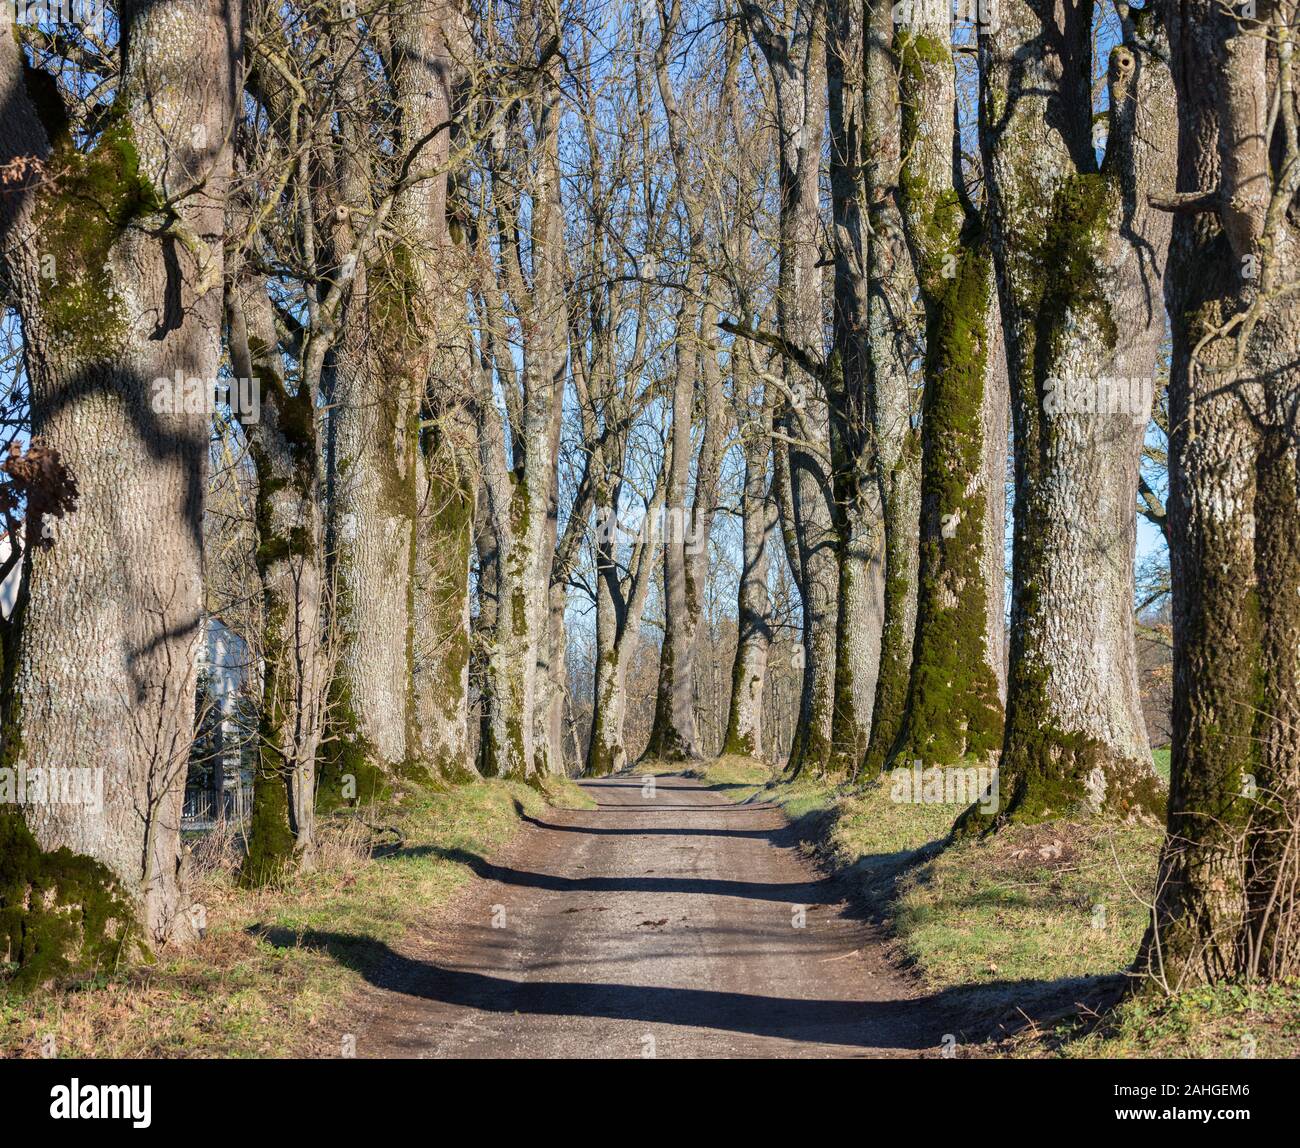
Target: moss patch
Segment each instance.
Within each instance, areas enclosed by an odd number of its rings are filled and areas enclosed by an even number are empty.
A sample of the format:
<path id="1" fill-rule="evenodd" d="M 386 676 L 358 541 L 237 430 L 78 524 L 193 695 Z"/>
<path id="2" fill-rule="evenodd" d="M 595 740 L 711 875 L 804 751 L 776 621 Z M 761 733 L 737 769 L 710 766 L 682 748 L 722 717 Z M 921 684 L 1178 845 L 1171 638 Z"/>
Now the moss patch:
<path id="1" fill-rule="evenodd" d="M 93 147 L 82 153 L 65 133 L 57 135 L 47 166 L 49 183 L 39 198 L 36 221 L 40 236 L 41 257 L 52 257 L 54 276 L 40 278 L 42 322 L 46 324 L 51 342 L 79 362 L 113 358 L 129 326 L 115 297 L 111 271 L 106 269 L 114 245 L 133 219 L 162 210 L 159 197 L 140 170 L 139 157 L 127 116 L 114 112 Z"/>
<path id="2" fill-rule="evenodd" d="M 65 848 L 43 852 L 17 810 L 0 813 L 0 968 L 4 990 L 17 993 L 37 987 L 54 978 L 78 971 L 115 969 L 119 958 L 135 956 L 136 909 L 112 873 L 98 861 Z"/>

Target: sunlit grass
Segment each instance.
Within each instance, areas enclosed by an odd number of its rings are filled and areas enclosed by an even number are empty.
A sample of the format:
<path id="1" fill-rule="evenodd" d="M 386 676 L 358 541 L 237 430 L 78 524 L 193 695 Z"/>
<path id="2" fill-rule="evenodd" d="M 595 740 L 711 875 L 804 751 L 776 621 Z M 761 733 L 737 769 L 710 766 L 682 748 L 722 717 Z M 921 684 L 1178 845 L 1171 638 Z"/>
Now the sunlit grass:
<path id="1" fill-rule="evenodd" d="M 547 805 L 533 787 L 490 780 L 442 792 L 408 791 L 400 801 L 332 821 L 318 871 L 293 877 L 278 888 L 250 891 L 238 889 L 228 868 L 208 874 L 199 893 L 207 909 L 208 936 L 181 954 L 163 955 L 157 963 L 54 986 L 24 998 L 0 996 L 0 1055 L 41 1056 L 49 1038 L 55 1055 L 69 1057 L 270 1057 L 339 1054 L 342 1036 L 350 1031 L 349 1003 L 364 980 L 363 972 L 473 876 L 465 855 L 487 856 L 504 845 L 520 826 L 518 809 L 536 817 Z M 592 800 L 564 778 L 546 780 L 555 805 L 590 808 Z M 329 952 L 313 939 L 332 937 Z"/>

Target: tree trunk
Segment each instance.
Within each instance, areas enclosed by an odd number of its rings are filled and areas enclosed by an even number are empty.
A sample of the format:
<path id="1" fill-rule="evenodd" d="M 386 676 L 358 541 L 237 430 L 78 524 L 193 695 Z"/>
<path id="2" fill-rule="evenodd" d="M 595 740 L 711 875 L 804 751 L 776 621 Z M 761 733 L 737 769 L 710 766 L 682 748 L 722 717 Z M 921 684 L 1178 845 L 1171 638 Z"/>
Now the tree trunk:
<path id="1" fill-rule="evenodd" d="M 549 595 L 548 614 L 543 645 L 544 655 L 539 661 L 538 671 L 541 694 L 538 710 L 539 758 L 537 769 L 541 773 L 565 776 L 568 771 L 565 749 L 566 712 L 568 701 L 568 686 L 566 656 L 567 638 L 565 626 L 565 612 L 567 603 L 566 586 L 552 579 Z"/>
<path id="2" fill-rule="evenodd" d="M 472 408 L 474 349 L 465 315 L 469 254 L 446 224 L 450 179 L 444 172 L 432 179 L 429 222 L 439 289 L 437 308 L 430 315 L 437 347 L 425 396 L 424 467 L 426 476 L 417 541 L 415 694 L 421 755 L 434 773 L 453 783 L 479 777 L 471 757 L 468 725 L 470 630 L 470 571 L 477 490 L 475 429 Z M 427 32 L 428 62 L 418 54 L 410 65 L 411 84 L 429 85 L 421 110 L 421 130 L 449 119 L 455 109 L 454 89 L 469 41 L 458 4 L 443 2 L 434 7 Z M 430 166 L 449 163 L 450 134 L 442 131 L 422 154 Z"/>
<path id="3" fill-rule="evenodd" d="M 672 761 L 692 760 L 702 754 L 696 722 L 695 649 L 703 602 L 703 582 L 707 576 L 709 535 L 717 501 L 723 433 L 720 373 L 716 346 L 717 306 L 705 288 L 708 232 L 698 181 L 687 148 L 686 129 L 668 73 L 668 52 L 681 7 L 675 3 L 666 15 L 654 59 L 657 84 L 666 115 L 678 195 L 686 218 L 688 245 L 686 283 L 676 317 L 671 443 L 663 534 L 663 586 L 665 625 L 654 720 L 646 756 Z M 692 437 L 697 385 L 705 406 L 694 494 L 689 509 L 686 500 L 693 457 Z"/>
<path id="4" fill-rule="evenodd" d="M 450 782 L 472 780 L 479 776 L 470 755 L 468 720 L 470 641 L 470 568 L 477 487 L 475 459 L 470 445 L 474 428 L 465 426 L 464 409 L 452 404 L 434 416 L 437 421 L 426 455 L 427 491 L 420 539 L 422 577 L 418 587 L 422 608 L 417 611 L 417 623 L 422 631 L 421 656 L 416 663 L 416 689 L 421 708 L 419 726 L 423 742 L 423 753 L 432 770 Z"/>
<path id="5" fill-rule="evenodd" d="M 891 46 L 894 33 L 893 7 L 882 0 L 868 6 L 865 77 L 866 196 L 872 233 L 867 254 L 868 292 L 867 332 L 869 381 L 867 390 L 870 420 L 876 443 L 876 464 L 884 517 L 885 575 L 880 662 L 872 711 L 872 728 L 863 769 L 869 777 L 880 772 L 895 741 L 904 712 L 913 648 L 918 584 L 921 446 L 913 420 L 913 384 L 910 365 L 916 354 L 912 300 L 916 292 L 916 277 L 906 246 L 898 201 L 901 145 L 897 66 Z"/>
<path id="6" fill-rule="evenodd" d="M 1170 381 L 1170 495 L 1168 507 L 1174 608 L 1174 691 L 1171 784 L 1155 911 L 1136 966 L 1160 990 L 1228 979 L 1281 979 L 1298 971 L 1296 826 L 1300 825 L 1300 746 L 1297 731 L 1297 664 L 1300 656 L 1300 509 L 1297 505 L 1294 416 L 1300 336 L 1300 310 L 1278 287 L 1292 278 L 1300 237 L 1288 214 L 1300 172 L 1300 148 L 1290 84 L 1291 48 L 1281 26 L 1295 23 L 1295 5 L 1279 5 L 1265 17 L 1276 48 L 1269 47 L 1260 28 L 1208 2 L 1167 9 L 1180 127 L 1178 194 L 1201 205 L 1175 216 L 1167 290 L 1173 333 Z M 1276 105 L 1275 85 L 1286 93 L 1270 139 L 1268 109 Z"/>
<path id="7" fill-rule="evenodd" d="M 870 421 L 870 347 L 869 334 L 870 286 L 867 270 L 870 236 L 867 228 L 864 156 L 864 5 L 832 0 L 827 41 L 827 67 L 831 138 L 831 182 L 835 263 L 834 358 L 828 375 L 838 573 L 832 771 L 852 773 L 860 767 L 869 742 L 884 626 L 884 525 L 875 447 Z"/>
<path id="8" fill-rule="evenodd" d="M 762 758 L 764 751 L 762 734 L 765 678 L 771 635 L 768 581 L 769 566 L 768 539 L 773 525 L 774 509 L 768 489 L 768 464 L 771 454 L 770 425 L 771 415 L 770 400 L 765 400 L 757 417 L 752 416 L 742 428 L 745 471 L 742 495 L 742 566 L 738 590 L 738 633 L 727 721 L 722 753 Z"/>
<path id="9" fill-rule="evenodd" d="M 19 818 L 6 814 L 1 847 L 18 871 L 0 894 L 8 914 L 31 880 L 78 907 L 38 941 L 40 910 L 18 911 L 24 922 L 7 929 L 8 958 L 52 967 L 79 941 L 90 951 L 112 917 L 136 916 L 147 944 L 187 938 L 192 932 L 180 861 L 180 815 L 194 721 L 197 657 L 204 630 L 202 528 L 209 427 L 208 407 L 185 409 L 185 382 L 214 387 L 221 357 L 222 237 L 241 32 L 238 13 L 219 0 L 127 3 L 121 11 L 123 57 L 119 91 L 100 138 L 80 153 L 62 119 L 52 80 L 22 69 L 16 41 L 7 34 L 0 48 L 0 164 L 26 157 L 43 161 L 43 175 L 6 193 L 0 219 L 3 276 L 23 325 L 33 433 L 59 455 L 78 485 L 80 504 L 63 518 L 34 516 L 27 533 L 53 543 L 28 547 L 28 587 L 15 642 L 6 653 L 4 763 L 48 771 L 73 767 L 101 771 L 102 801 L 28 804 Z M 86 857 L 104 865 L 135 910 L 118 914 L 104 891 L 112 880 Z M 204 195 L 181 195 L 202 178 Z"/>
<path id="10" fill-rule="evenodd" d="M 645 538 L 634 542 L 627 562 L 628 576 L 620 578 L 614 547 L 615 541 L 608 530 L 598 532 L 596 549 L 597 605 L 596 658 L 592 724 L 585 775 L 602 776 L 625 769 L 628 761 L 624 728 L 627 704 L 626 681 L 640 631 L 640 621 L 647 599 L 653 565 L 653 549 Z M 619 497 L 617 485 L 596 500 L 599 514 L 607 524 Z M 646 510 L 647 517 L 655 515 L 663 504 L 662 481 Z"/>
<path id="11" fill-rule="evenodd" d="M 991 262 L 983 227 L 954 171 L 956 116 L 956 74 L 950 47 L 950 27 L 946 14 L 936 22 L 921 17 L 899 35 L 904 108 L 902 189 L 903 219 L 926 313 L 926 338 L 919 574 L 916 628 L 906 707 L 891 758 L 949 766 L 968 758 L 987 761 L 1001 749 L 1003 713 L 992 661 L 1002 615 L 991 635 L 987 578 L 996 565 L 1000 590 L 1001 544 L 989 555 L 986 423 L 986 393 L 993 404 L 998 397 L 991 381 L 994 351 L 1003 345 L 991 332 L 998 319 Z M 1005 442 L 992 444 L 1001 458 Z"/>
<path id="12" fill-rule="evenodd" d="M 695 553 L 692 524 L 687 519 L 687 493 L 693 456 L 692 437 L 701 331 L 699 326 L 702 308 L 696 301 L 694 291 L 684 292 L 677 314 L 676 359 L 672 407 L 671 450 L 663 528 L 663 589 L 664 627 L 654 719 L 646 756 L 667 761 L 687 761 L 701 756 L 695 719 L 693 668 L 696 631 L 700 614 L 699 588 L 692 571 Z M 696 272 L 691 276 L 697 287 L 701 279 Z"/>
<path id="13" fill-rule="evenodd" d="M 490 385 L 480 399 L 480 445 L 488 503 L 497 545 L 497 623 L 488 653 L 485 734 L 481 750 L 484 775 L 528 779 L 533 777 L 538 688 L 538 657 L 547 631 L 552 551 L 544 546 L 556 467 L 555 443 L 562 410 L 567 324 L 563 274 L 564 220 L 562 211 L 559 155 L 561 14 L 555 0 L 536 0 L 525 7 L 526 23 L 535 24 L 538 65 L 535 91 L 529 96 L 532 124 L 531 282 L 525 287 L 520 266 L 508 267 L 524 333 L 518 427 L 512 427 L 515 465 L 507 465 L 504 427 Z M 493 179 L 500 206 L 510 193 Z M 498 357 L 495 368 L 500 376 L 512 368 Z M 504 185 L 512 176 L 497 173 Z"/>
<path id="14" fill-rule="evenodd" d="M 1164 322 L 1159 296 L 1170 218 L 1148 206 L 1147 195 L 1173 184 L 1172 90 L 1155 13 L 1135 13 L 1110 57 L 1110 128 L 1104 164 L 1095 160 L 1090 83 L 1091 36 L 1086 20 L 1040 15 L 1021 0 L 1002 8 L 999 33 L 981 38 L 982 81 L 981 132 L 990 202 L 991 235 L 1007 337 L 1016 454 L 1015 555 L 1006 732 L 1000 769 L 1003 804 L 992 824 L 1065 815 L 1073 806 L 1158 816 L 1164 799 L 1151 762 L 1137 686 L 1133 617 L 1136 488 L 1141 447 L 1150 416 L 1151 383 Z M 990 818 L 969 811 L 963 826 L 988 827 Z"/>
<path id="15" fill-rule="evenodd" d="M 624 738 L 624 723 L 626 707 L 626 679 L 631 643 L 618 641 L 625 627 L 625 615 L 617 582 L 618 576 L 612 549 L 608 544 L 599 544 L 596 561 L 596 639 L 592 722 L 584 774 L 590 777 L 600 777 L 623 770 L 628 763 Z"/>
<path id="16" fill-rule="evenodd" d="M 802 683 L 799 719 L 786 771 L 794 777 L 806 767 L 821 772 L 833 765 L 832 729 L 835 707 L 835 654 L 839 575 L 828 413 L 821 379 L 807 368 L 825 366 L 820 259 L 819 177 L 826 103 L 826 4 L 818 0 L 797 14 L 789 35 L 777 34 L 756 6 L 745 5 L 745 13 L 772 74 L 778 109 L 778 179 L 780 198 L 777 325 L 784 348 L 783 371 L 787 398 L 777 422 L 788 440 L 788 489 L 779 503 L 795 543 L 792 566 L 800 592 L 802 615 Z"/>
<path id="17" fill-rule="evenodd" d="M 230 353 L 236 376 L 260 379 L 263 396 L 260 420 L 247 428 L 256 475 L 255 516 L 257 531 L 256 565 L 262 589 L 262 695 L 259 716 L 258 755 L 248 853 L 240 878 L 247 884 L 266 884 L 292 863 L 310 869 L 314 859 L 315 771 L 327 670 L 321 632 L 323 542 L 315 386 L 301 380 L 296 394 L 286 387 L 271 302 L 262 279 L 244 273 L 230 285 L 227 306 Z"/>

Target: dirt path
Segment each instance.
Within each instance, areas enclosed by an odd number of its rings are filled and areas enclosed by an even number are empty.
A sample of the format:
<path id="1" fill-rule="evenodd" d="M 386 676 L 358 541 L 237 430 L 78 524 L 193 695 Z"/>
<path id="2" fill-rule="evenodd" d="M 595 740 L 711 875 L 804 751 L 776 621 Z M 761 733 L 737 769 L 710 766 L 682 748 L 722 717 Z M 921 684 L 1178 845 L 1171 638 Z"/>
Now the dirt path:
<path id="1" fill-rule="evenodd" d="M 732 804 L 724 793 L 680 777 L 657 778 L 654 798 L 645 797 L 640 778 L 624 776 L 583 784 L 600 808 L 586 811 L 551 811 L 527 827 L 507 853 L 491 861 L 465 854 L 477 875 L 420 939 L 394 955 L 367 994 L 356 1052 L 369 1057 L 689 1057 L 744 1056 L 811 1057 L 932 1055 L 943 1038 L 932 1009 L 917 1007 L 910 984 L 890 968 L 875 930 L 851 916 L 839 890 L 799 855 L 793 833 L 777 808 Z"/>

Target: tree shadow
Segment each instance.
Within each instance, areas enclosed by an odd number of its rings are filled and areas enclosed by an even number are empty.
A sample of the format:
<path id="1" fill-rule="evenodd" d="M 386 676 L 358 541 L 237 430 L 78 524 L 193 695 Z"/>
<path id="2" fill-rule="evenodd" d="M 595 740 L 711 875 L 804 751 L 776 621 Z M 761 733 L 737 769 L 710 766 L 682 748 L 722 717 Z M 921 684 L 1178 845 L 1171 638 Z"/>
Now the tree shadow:
<path id="1" fill-rule="evenodd" d="M 774 839 L 774 831 L 766 829 L 720 829 L 666 826 L 624 827 L 584 825 L 564 825 L 542 821 L 522 811 L 521 806 L 518 815 L 520 820 L 532 826 L 546 831 L 601 836 L 661 836 L 745 838 L 758 839 Z"/>
<path id="2" fill-rule="evenodd" d="M 686 779 L 687 775 L 647 775 L 653 777 L 656 791 L 722 792 L 731 790 L 763 788 L 755 783 L 735 782 L 715 782 L 678 785 L 664 784 L 664 778 Z M 578 780 L 577 784 L 584 789 L 600 790 L 609 789 L 643 789 L 644 782 L 615 781 L 594 778 Z"/>
<path id="3" fill-rule="evenodd" d="M 405 858 L 432 857 L 465 865 L 479 878 L 514 887 L 534 888 L 563 893 L 656 893 L 722 896 L 809 905 L 835 903 L 842 899 L 836 881 L 830 878 L 786 883 L 656 875 L 592 877 L 565 877 L 519 869 L 493 863 L 481 855 L 463 849 L 429 845 L 399 848 L 387 856 Z"/>
<path id="4" fill-rule="evenodd" d="M 856 1048 L 939 1054 L 949 1036 L 960 1045 L 982 1041 L 999 1030 L 998 1017 L 1017 1018 L 1021 1024 L 1063 999 L 1099 999 L 1097 978 L 1076 978 L 1050 982 L 999 982 L 953 989 L 909 999 L 883 1001 L 791 998 L 709 989 L 566 981 L 515 980 L 412 958 L 371 937 L 355 934 L 257 925 L 248 932 L 276 948 L 308 948 L 323 952 L 344 966 L 354 969 L 375 987 L 438 1004 L 496 1014 L 594 1018 L 687 1027 Z"/>

